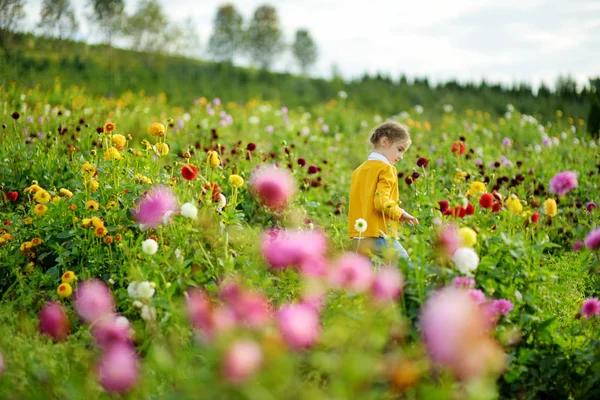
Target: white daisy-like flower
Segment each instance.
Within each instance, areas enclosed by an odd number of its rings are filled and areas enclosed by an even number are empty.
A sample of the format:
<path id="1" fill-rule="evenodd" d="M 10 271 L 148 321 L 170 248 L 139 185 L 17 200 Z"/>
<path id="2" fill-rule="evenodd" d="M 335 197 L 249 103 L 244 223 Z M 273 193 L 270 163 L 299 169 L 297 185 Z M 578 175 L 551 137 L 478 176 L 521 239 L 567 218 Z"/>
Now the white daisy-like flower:
<path id="1" fill-rule="evenodd" d="M 227 200 L 226 198 L 223 194 L 219 194 L 219 198 L 216 207 L 216 209 L 219 213 L 226 205 Z"/>
<path id="2" fill-rule="evenodd" d="M 169 210 L 165 212 L 162 219 L 164 225 L 166 225 L 170 222 L 171 218 L 174 213 L 172 210 Z"/>
<path id="3" fill-rule="evenodd" d="M 463 274 L 467 274 L 477 269 L 479 262 L 479 258 L 475 251 L 471 248 L 465 247 L 457 249 L 452 258 L 458 270 Z"/>
<path id="4" fill-rule="evenodd" d="M 141 299 L 151 299 L 155 292 L 155 290 L 152 285 L 149 281 L 145 281 L 140 283 L 137 285 L 137 297 Z"/>
<path id="5" fill-rule="evenodd" d="M 137 290 L 138 282 L 134 281 L 129 284 L 127 291 L 129 295 L 132 299 L 136 299 L 137 297 Z"/>
<path id="6" fill-rule="evenodd" d="M 133 305 L 137 308 L 141 308 L 143 307 L 143 303 L 138 300 L 135 300 L 133 303 Z"/>
<path id="7" fill-rule="evenodd" d="M 415 109 L 416 113 L 420 115 L 421 114 L 424 112 L 424 108 L 420 105 L 415 105 Z"/>
<path id="8" fill-rule="evenodd" d="M 346 92 L 342 90 L 341 89 L 338 93 L 338 96 L 342 99 L 346 99 L 348 96 L 347 92 Z"/>
<path id="9" fill-rule="evenodd" d="M 158 243 L 153 239 L 148 239 L 142 242 L 142 251 L 147 254 L 149 255 L 153 255 L 157 252 L 158 248 Z"/>
<path id="10" fill-rule="evenodd" d="M 120 316 L 116 318 L 115 323 L 118 327 L 124 327 L 129 328 L 130 324 L 128 319 L 127 318 L 123 316 Z"/>
<path id="11" fill-rule="evenodd" d="M 156 309 L 153 307 L 146 305 L 144 305 L 141 310 L 141 318 L 148 322 L 156 319 Z"/>
<path id="12" fill-rule="evenodd" d="M 367 229 L 368 224 L 367 224 L 366 220 L 360 218 L 356 220 L 355 223 L 354 227 L 356 231 L 360 233 L 364 233 Z"/>
<path id="13" fill-rule="evenodd" d="M 184 260 L 183 254 L 179 248 L 177 248 L 174 253 L 175 256 L 177 260 L 182 261 Z"/>
<path id="14" fill-rule="evenodd" d="M 183 204 L 181 207 L 181 215 L 187 218 L 193 219 L 197 219 L 198 211 L 197 207 L 193 204 L 188 202 L 188 203 Z"/>

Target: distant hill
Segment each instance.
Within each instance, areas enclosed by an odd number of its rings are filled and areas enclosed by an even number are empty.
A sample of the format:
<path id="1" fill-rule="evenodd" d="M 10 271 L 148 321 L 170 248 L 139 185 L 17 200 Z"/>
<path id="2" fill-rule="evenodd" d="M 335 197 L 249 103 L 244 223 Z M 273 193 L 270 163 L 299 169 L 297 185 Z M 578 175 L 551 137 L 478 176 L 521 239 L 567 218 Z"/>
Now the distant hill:
<path id="1" fill-rule="evenodd" d="M 452 81 L 432 87 L 425 78 L 410 82 L 402 77 L 394 78 L 378 74 L 351 81 L 318 79 L 234 66 L 227 63 L 215 63 L 171 55 L 142 53 L 99 45 L 89 45 L 85 43 L 39 37 L 31 34 L 17 34 L 9 52 L 0 53 L 0 84 L 5 85 L 14 81 L 26 86 L 52 87 L 58 75 L 63 85 L 76 85 L 84 87 L 89 94 L 113 97 L 128 91 L 145 91 L 149 96 L 164 92 L 172 104 L 186 105 L 200 97 L 219 97 L 224 100 L 243 102 L 253 98 L 278 101 L 288 106 L 309 106 L 336 98 L 340 89 L 348 93 L 348 103 L 387 115 L 394 114 L 419 104 L 428 112 L 440 115 L 444 105 L 451 104 L 456 111 L 472 108 L 487 111 L 497 115 L 505 113 L 507 104 L 514 104 L 521 112 L 549 119 L 555 118 L 556 110 L 562 110 L 565 116 L 587 119 L 590 107 L 587 89 L 578 91 L 568 84 L 553 92 L 543 86 L 535 96 L 530 86 L 524 85 L 508 88 L 483 82 L 463 84 Z"/>

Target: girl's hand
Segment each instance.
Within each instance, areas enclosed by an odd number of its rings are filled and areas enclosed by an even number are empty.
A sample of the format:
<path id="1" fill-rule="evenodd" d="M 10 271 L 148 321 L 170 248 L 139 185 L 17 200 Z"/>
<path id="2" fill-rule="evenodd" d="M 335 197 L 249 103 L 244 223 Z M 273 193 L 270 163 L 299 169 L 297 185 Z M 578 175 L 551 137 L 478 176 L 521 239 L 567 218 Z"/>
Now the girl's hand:
<path id="1" fill-rule="evenodd" d="M 401 216 L 400 218 L 400 222 L 405 223 L 403 222 L 407 222 L 411 225 L 419 225 L 419 221 L 413 216 L 408 213 L 409 212 L 404 211 Z"/>

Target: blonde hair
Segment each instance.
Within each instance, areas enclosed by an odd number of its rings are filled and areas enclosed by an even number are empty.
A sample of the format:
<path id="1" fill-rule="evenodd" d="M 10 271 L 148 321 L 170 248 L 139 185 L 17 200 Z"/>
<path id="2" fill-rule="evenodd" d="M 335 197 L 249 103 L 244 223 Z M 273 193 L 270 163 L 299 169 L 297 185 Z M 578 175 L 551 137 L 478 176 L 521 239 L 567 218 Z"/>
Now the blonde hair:
<path id="1" fill-rule="evenodd" d="M 381 124 L 375 128 L 371 135 L 369 140 L 372 146 L 377 146 L 382 138 L 387 137 L 391 142 L 402 141 L 408 144 L 412 143 L 410 135 L 408 128 L 404 125 L 393 121 L 389 121 Z"/>

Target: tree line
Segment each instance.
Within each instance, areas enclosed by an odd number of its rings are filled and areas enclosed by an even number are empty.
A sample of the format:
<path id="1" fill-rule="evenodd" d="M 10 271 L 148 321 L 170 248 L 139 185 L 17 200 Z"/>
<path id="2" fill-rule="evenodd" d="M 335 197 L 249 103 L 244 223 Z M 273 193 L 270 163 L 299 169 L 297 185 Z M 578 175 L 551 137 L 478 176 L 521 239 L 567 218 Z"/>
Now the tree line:
<path id="1" fill-rule="evenodd" d="M 317 61 L 318 48 L 308 29 L 300 28 L 296 30 L 293 43 L 285 43 L 280 19 L 276 9 L 270 5 L 264 4 L 256 8 L 251 19 L 246 23 L 241 13 L 233 4 L 224 4 L 217 8 L 212 30 L 205 53 L 215 61 L 233 62 L 235 57 L 245 57 L 254 65 L 268 70 L 285 51 L 290 50 L 300 71 L 305 75 Z M 88 4 L 90 11 L 85 17 L 97 30 L 105 44 L 112 46 L 116 38 L 125 38 L 132 50 L 153 53 L 184 54 L 201 49 L 200 41 L 193 19 L 189 18 L 182 22 L 170 22 L 159 0 L 143 0 L 139 1 L 134 12 L 128 15 L 125 9 L 125 0 L 89 0 Z M 71 0 L 43 0 L 36 29 L 43 35 L 60 39 L 73 39 L 80 28 Z M 0 42 L 5 51 L 10 51 L 11 38 L 25 17 L 25 0 L 0 0 Z"/>

